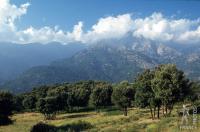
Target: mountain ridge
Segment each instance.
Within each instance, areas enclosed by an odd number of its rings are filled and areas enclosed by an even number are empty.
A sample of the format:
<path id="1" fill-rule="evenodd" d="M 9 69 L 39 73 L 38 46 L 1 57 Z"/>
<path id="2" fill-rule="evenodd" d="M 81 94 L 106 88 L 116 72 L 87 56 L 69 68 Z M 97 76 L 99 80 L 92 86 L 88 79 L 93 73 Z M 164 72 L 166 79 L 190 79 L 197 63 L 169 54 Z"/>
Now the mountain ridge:
<path id="1" fill-rule="evenodd" d="M 34 67 L 30 69 L 22 74 L 17 78 L 4 84 L 2 87 L 18 91 L 22 91 L 24 90 L 28 91 L 34 87 L 51 84 L 58 83 L 69 82 L 73 82 L 83 80 L 102 80 L 112 82 L 118 82 L 124 80 L 133 80 L 142 70 L 153 67 L 160 64 L 173 63 L 177 65 L 177 67 L 184 71 L 191 79 L 199 80 L 200 72 L 199 73 L 200 65 L 200 45 L 191 45 L 189 50 L 187 45 L 176 46 L 148 41 L 142 43 L 138 41 L 127 42 L 119 41 L 119 43 L 115 44 L 108 42 L 109 43 L 102 42 L 98 43 L 78 52 L 69 58 L 53 62 L 49 65 L 45 66 Z"/>
<path id="2" fill-rule="evenodd" d="M 5 43 L 1 42 L 0 45 L 0 82 L 13 79 L 20 74 L 26 70 L 34 66 L 43 65 L 47 65 L 51 62 L 59 59 L 66 58 L 70 57 L 77 52 L 85 48 L 85 45 L 79 44 L 75 44 L 63 45 L 59 43 L 55 43 L 57 42 L 46 44 L 47 45 L 36 43 L 30 44 L 26 44 L 22 45 L 22 44 L 9 43 Z"/>

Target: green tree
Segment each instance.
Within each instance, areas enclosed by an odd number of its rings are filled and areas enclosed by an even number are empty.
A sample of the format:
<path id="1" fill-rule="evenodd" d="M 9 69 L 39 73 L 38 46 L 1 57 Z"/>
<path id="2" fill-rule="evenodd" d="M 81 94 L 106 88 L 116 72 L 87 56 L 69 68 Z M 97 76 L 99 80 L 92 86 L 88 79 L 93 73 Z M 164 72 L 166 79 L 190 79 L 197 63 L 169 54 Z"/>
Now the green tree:
<path id="1" fill-rule="evenodd" d="M 188 93 L 189 90 L 190 92 L 190 84 L 189 80 L 185 78 L 184 73 L 176 68 L 176 65 L 171 64 L 167 64 L 165 65 L 161 65 L 155 68 L 155 75 L 153 79 L 152 80 L 152 86 L 154 94 L 156 98 L 161 100 L 162 106 L 163 115 L 165 116 L 170 115 L 171 111 L 172 110 L 175 103 L 182 100 Z"/>
<path id="2" fill-rule="evenodd" d="M 73 84 L 75 85 L 71 85 L 70 90 L 68 92 L 68 97 L 67 102 L 68 106 L 72 111 L 73 107 L 84 107 L 88 106 L 89 98 L 90 98 L 91 90 L 83 85 L 77 84 Z"/>
<path id="3" fill-rule="evenodd" d="M 149 108 L 151 112 L 151 116 L 153 120 L 155 118 L 155 114 L 156 108 L 157 106 L 159 109 L 159 105 L 157 99 L 155 98 L 153 90 L 152 91 L 151 80 L 152 80 L 154 76 L 154 72 L 149 70 L 150 69 L 146 70 L 136 78 L 135 84 L 136 86 L 135 101 L 136 105 L 143 108 L 148 107 L 149 107 Z"/>
<path id="4" fill-rule="evenodd" d="M 12 113 L 13 107 L 13 95 L 11 93 L 7 92 L 5 92 L 1 91 L 0 94 L 0 125 L 4 125 L 9 123 L 11 122 L 9 118 L 9 117 Z"/>
<path id="5" fill-rule="evenodd" d="M 29 95 L 25 97 L 23 101 L 23 107 L 27 110 L 31 110 L 32 111 L 36 108 L 36 104 L 37 100 L 35 96 L 31 95 Z"/>
<path id="6" fill-rule="evenodd" d="M 57 106 L 58 106 L 57 103 L 57 98 L 55 97 L 45 97 L 47 98 L 42 98 L 38 101 L 37 106 L 37 107 L 40 113 L 41 112 L 45 117 L 45 119 L 53 119 L 55 116 L 58 109 Z"/>
<path id="7" fill-rule="evenodd" d="M 57 98 L 57 107 L 58 111 L 67 110 L 68 108 L 68 102 L 67 104 L 68 98 L 68 90 L 67 88 L 63 86 L 58 86 L 60 87 L 57 87 L 49 91 L 48 92 L 47 96 L 45 97 L 53 97 Z"/>
<path id="8" fill-rule="evenodd" d="M 97 111 L 100 107 L 102 107 L 110 106 L 112 104 L 111 100 L 112 90 L 112 86 L 107 84 L 105 85 L 100 85 L 93 89 L 92 93 L 91 94 L 91 101 L 92 105 L 96 108 Z"/>
<path id="9" fill-rule="evenodd" d="M 22 104 L 24 97 L 21 95 L 16 95 L 18 96 L 14 96 L 13 101 L 14 111 L 21 112 L 19 111 L 23 111 L 24 107 L 23 106 L 23 102 Z"/>
<path id="10" fill-rule="evenodd" d="M 132 106 L 131 105 L 131 103 L 134 99 L 135 90 L 133 88 L 128 82 L 122 82 L 119 84 L 114 88 L 113 87 L 112 99 L 116 106 L 117 106 L 121 109 L 123 109 L 124 115 L 127 116 L 128 111 L 128 107 Z"/>

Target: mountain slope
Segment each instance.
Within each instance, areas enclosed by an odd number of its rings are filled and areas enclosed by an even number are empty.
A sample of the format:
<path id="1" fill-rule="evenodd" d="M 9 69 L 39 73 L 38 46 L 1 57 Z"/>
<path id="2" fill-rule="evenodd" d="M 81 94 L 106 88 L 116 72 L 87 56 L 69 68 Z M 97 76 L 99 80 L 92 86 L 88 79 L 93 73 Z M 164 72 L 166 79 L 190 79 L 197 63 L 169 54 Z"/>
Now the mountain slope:
<path id="1" fill-rule="evenodd" d="M 66 82 L 72 82 L 82 80 L 103 80 L 112 82 L 116 82 L 124 80 L 133 80 L 137 75 L 141 71 L 146 68 L 151 68 L 159 64 L 170 63 L 177 64 L 178 68 L 179 68 L 185 71 L 186 75 L 193 79 L 199 79 L 200 73 L 200 46 L 192 46 L 188 47 L 183 45 L 181 48 L 177 46 L 157 43 L 147 42 L 142 43 L 137 41 L 130 42 L 127 44 L 119 43 L 115 45 L 113 44 L 97 44 L 79 52 L 70 58 L 54 62 L 47 66 L 34 67 L 25 72 L 17 78 L 4 84 L 3 87 L 17 91 L 28 91 L 33 87 L 42 85 L 46 84 L 50 84 Z"/>
<path id="2" fill-rule="evenodd" d="M 45 84 L 50 84 L 59 83 L 67 81 L 72 82 L 80 80 L 88 80 L 92 79 L 97 80 L 103 80 L 115 82 L 124 79 L 128 79 L 133 78 L 133 74 L 141 70 L 134 60 L 130 60 L 130 56 L 134 57 L 136 58 L 140 56 L 131 52 L 129 53 L 113 50 L 115 49 L 99 48 L 92 48 L 83 51 L 73 56 L 72 58 L 61 61 L 55 62 L 48 66 L 41 66 L 32 68 L 27 71 L 16 79 L 10 82 L 7 82 L 4 86 L 4 88 L 9 88 L 14 89 L 17 91 L 25 91 L 23 89 L 30 90 L 26 88 L 32 88 L 33 86 L 37 86 Z"/>
<path id="3" fill-rule="evenodd" d="M 13 79 L 20 74 L 26 70 L 34 66 L 43 65 L 47 65 L 51 62 L 60 59 L 71 57 L 72 55 L 85 48 L 85 46 L 81 44 L 62 45 L 58 43 L 53 43 L 44 45 L 40 44 L 28 44 L 24 45 L 9 43 L 0 43 L 0 85 L 3 81 Z"/>

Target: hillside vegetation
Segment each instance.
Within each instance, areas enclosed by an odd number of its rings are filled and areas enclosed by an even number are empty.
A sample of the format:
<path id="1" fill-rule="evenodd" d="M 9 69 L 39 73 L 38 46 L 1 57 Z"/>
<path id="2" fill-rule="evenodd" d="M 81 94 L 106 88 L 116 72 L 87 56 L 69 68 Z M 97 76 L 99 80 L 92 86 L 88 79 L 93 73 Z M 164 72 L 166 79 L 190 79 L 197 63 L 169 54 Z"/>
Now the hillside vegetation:
<path id="1" fill-rule="evenodd" d="M 31 92 L 15 95 L 5 91 L 0 91 L 0 125 L 2 130 L 13 131 L 48 132 L 60 132 L 73 131 L 77 132 L 82 131 L 135 131 L 167 131 L 190 130 L 194 131 L 198 130 L 198 115 L 200 112 L 200 103 L 199 98 L 200 88 L 199 84 L 188 79 L 181 70 L 177 69 L 176 65 L 170 64 L 160 65 L 152 69 L 148 69 L 138 75 L 136 79 L 131 83 L 127 81 L 123 81 L 119 83 L 113 84 L 102 81 L 83 81 L 72 83 L 55 84 L 51 86 L 43 86 L 38 88 L 34 88 Z"/>

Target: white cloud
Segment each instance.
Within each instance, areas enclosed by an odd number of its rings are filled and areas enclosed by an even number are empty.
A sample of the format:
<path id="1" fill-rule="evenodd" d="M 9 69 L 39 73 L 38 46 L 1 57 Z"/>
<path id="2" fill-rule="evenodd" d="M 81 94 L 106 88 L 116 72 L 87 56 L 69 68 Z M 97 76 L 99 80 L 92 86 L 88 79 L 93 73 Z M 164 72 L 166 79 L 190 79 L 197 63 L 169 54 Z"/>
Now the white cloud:
<path id="1" fill-rule="evenodd" d="M 38 29 L 32 28 L 34 27 L 29 27 L 29 28 L 23 31 L 21 31 L 17 32 L 17 35 L 19 39 L 20 44 L 21 43 L 32 43 L 36 42 L 45 43 L 49 43 L 53 41 L 55 41 L 63 43 L 67 41 L 66 39 L 65 41 L 65 35 L 63 31 L 61 30 L 53 29 L 49 27 L 45 27 Z"/>
<path id="2" fill-rule="evenodd" d="M 15 23 L 14 23 L 16 19 L 20 18 L 22 15 L 26 14 L 28 6 L 30 5 L 29 3 L 23 4 L 19 7 L 18 7 L 15 5 L 10 4 L 10 1 L 8 0 L 0 0 L 0 29 L 1 33 L 3 31 L 9 30 L 14 31 L 15 29 Z"/>
<path id="3" fill-rule="evenodd" d="M 76 25 L 75 25 L 72 32 L 68 32 L 66 37 L 70 38 L 72 40 L 78 41 L 82 41 L 83 32 L 82 28 L 83 26 L 83 22 L 80 22 Z"/>
<path id="4" fill-rule="evenodd" d="M 23 4 L 18 7 L 13 4 L 11 4 L 9 0 L 0 0 L 0 41 L 4 41 L 20 43 L 24 44 L 29 43 L 36 43 L 34 42 L 43 43 L 49 43 L 54 41 L 66 44 L 70 42 L 80 42 L 90 44 L 101 40 L 110 39 L 119 39 L 124 37 L 130 32 L 134 38 L 143 38 L 149 40 L 157 41 L 162 42 L 190 43 L 200 43 L 200 19 L 193 20 L 187 19 L 182 19 L 168 18 L 164 16 L 160 13 L 154 13 L 148 17 L 142 18 L 132 18 L 131 14 L 126 14 L 115 16 L 110 16 L 99 19 L 97 23 L 92 26 L 89 30 L 83 32 L 83 22 L 79 21 L 77 25 L 74 25 L 73 31 L 65 31 L 56 26 L 53 28 L 47 26 L 37 29 L 32 26 L 26 29 L 22 30 L 18 30 L 15 23 L 21 16 L 25 15 L 30 4 L 29 3 Z"/>
<path id="5" fill-rule="evenodd" d="M 133 29 L 133 21 L 130 14 L 125 14 L 123 15 L 119 15 L 115 17 L 108 17 L 99 19 L 99 20 L 96 24 L 92 26 L 92 30 L 89 31 L 85 34 L 83 39 L 87 42 L 87 41 L 91 41 L 94 42 L 103 39 L 120 38 L 124 36 L 126 34 Z"/>
<path id="6" fill-rule="evenodd" d="M 200 26 L 198 26 L 198 28 L 192 31 L 187 31 L 180 35 L 178 39 L 177 40 L 181 42 L 190 43 L 200 43 Z"/>
<path id="7" fill-rule="evenodd" d="M 136 19 L 134 25 L 135 25 L 135 29 L 133 32 L 133 36 L 138 37 L 143 37 L 143 38 L 152 40 L 156 41 L 160 41 L 164 42 L 171 41 L 182 43 L 184 43 L 187 41 L 181 41 L 180 36 L 185 37 L 181 35 L 187 32 L 190 32 L 194 27 L 194 30 L 198 30 L 197 27 L 200 23 L 200 21 L 199 19 L 195 20 L 181 19 L 175 20 L 177 19 L 168 19 L 164 17 L 163 16 L 161 13 L 153 13 L 152 15 L 143 19 L 142 18 Z M 195 36 L 200 38 L 200 36 L 197 35 Z M 185 38 L 181 40 L 188 39 L 186 38 Z M 188 42 L 190 43 L 189 39 Z"/>

